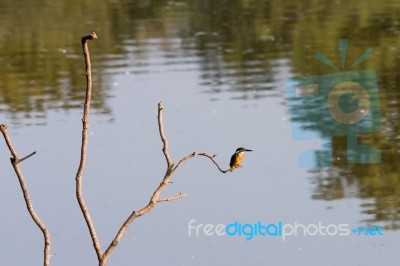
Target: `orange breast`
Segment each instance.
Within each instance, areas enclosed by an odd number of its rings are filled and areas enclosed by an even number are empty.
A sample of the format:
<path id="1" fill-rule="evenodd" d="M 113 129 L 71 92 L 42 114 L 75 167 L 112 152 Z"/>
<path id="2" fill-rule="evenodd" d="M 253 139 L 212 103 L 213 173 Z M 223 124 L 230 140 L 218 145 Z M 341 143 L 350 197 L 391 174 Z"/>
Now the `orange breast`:
<path id="1" fill-rule="evenodd" d="M 241 165 L 243 161 L 244 157 L 244 153 L 242 152 L 240 152 L 237 157 L 233 164 L 233 167 L 237 167 Z"/>

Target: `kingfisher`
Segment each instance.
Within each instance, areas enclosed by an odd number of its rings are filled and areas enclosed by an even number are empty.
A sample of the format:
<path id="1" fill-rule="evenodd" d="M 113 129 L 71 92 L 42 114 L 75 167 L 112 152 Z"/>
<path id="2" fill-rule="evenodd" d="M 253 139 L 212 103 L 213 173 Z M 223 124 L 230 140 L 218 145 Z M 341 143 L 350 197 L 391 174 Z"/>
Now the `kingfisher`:
<path id="1" fill-rule="evenodd" d="M 239 147 L 236 151 L 232 156 L 230 162 L 230 167 L 229 171 L 231 172 L 236 168 L 241 167 L 241 165 L 243 161 L 244 157 L 244 154 L 247 150 L 247 152 L 251 152 L 252 150 L 247 149 L 243 147 Z"/>

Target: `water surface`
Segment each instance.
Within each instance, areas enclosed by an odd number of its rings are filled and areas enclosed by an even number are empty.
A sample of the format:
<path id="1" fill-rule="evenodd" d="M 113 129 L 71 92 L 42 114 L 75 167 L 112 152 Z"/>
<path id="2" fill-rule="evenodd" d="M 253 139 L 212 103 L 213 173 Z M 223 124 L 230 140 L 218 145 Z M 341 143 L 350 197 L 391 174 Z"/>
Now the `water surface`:
<path id="1" fill-rule="evenodd" d="M 215 153 L 220 164 L 227 167 L 231 155 L 239 145 L 255 150 L 246 157 L 244 167 L 227 175 L 220 174 L 211 162 L 201 157 L 187 162 L 164 192 L 166 197 L 183 191 L 189 195 L 186 199 L 160 204 L 149 214 L 137 220 L 129 230 L 111 258 L 110 265 L 131 265 L 133 261 L 142 265 L 244 265 L 339 265 L 393 265 L 398 259 L 399 250 L 397 240 L 400 217 L 399 134 L 399 48 L 400 38 L 399 1 L 142 1 L 59 1 L 1 2 L 0 7 L 0 120 L 8 124 L 11 137 L 20 155 L 27 154 L 36 149 L 39 153 L 21 165 L 26 177 L 36 209 L 53 234 L 52 265 L 95 265 L 96 259 L 85 224 L 75 199 L 74 180 L 79 158 L 81 121 L 85 84 L 84 66 L 79 36 L 95 31 L 100 39 L 90 43 L 93 67 L 94 88 L 87 168 L 84 174 L 84 193 L 103 247 L 109 244 L 122 222 L 132 210 L 144 207 L 166 170 L 156 120 L 158 101 L 163 100 L 165 108 L 164 121 L 171 154 L 175 161 L 194 151 Z M 372 144 L 382 152 L 382 162 L 377 164 L 347 164 L 346 159 L 346 137 L 333 137 L 334 164 L 331 168 L 303 169 L 298 167 L 298 156 L 303 150 L 320 148 L 319 140 L 293 141 L 285 87 L 286 81 L 291 78 L 337 73 L 343 69 L 333 69 L 314 58 L 317 51 L 323 52 L 334 64 L 341 66 L 338 39 L 348 39 L 347 68 L 369 48 L 374 54 L 354 69 L 372 69 L 376 71 L 382 124 L 381 130 L 361 135 L 360 142 Z M 0 207 L 3 212 L 0 253 L 5 265 L 37 265 L 41 263 L 42 237 L 25 210 L 17 180 L 8 162 L 9 153 L 3 146 L 0 158 L 3 182 L 0 193 Z M 346 224 L 353 226 L 378 225 L 385 227 L 384 236 L 313 237 L 297 236 L 284 241 L 269 237 L 259 237 L 249 241 L 239 237 L 188 237 L 188 222 L 193 219 L 198 223 L 228 224 L 237 221 L 244 223 L 264 222 Z M 310 110 L 303 118 L 304 123 L 315 120 L 315 110 Z"/>

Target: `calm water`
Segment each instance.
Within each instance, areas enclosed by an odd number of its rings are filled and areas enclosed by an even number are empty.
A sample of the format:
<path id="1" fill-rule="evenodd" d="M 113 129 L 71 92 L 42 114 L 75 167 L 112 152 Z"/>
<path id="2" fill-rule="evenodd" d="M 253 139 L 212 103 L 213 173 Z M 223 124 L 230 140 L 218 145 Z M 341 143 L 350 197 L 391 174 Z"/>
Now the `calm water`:
<path id="1" fill-rule="evenodd" d="M 74 180 L 79 158 L 82 107 L 86 80 L 79 36 L 95 31 L 100 39 L 90 43 L 93 67 L 94 89 L 87 168 L 84 175 L 84 193 L 103 247 L 109 244 L 122 222 L 132 210 L 144 207 L 166 170 L 156 120 L 158 101 L 163 100 L 165 108 L 164 123 L 174 161 L 194 151 L 216 153 L 218 162 L 227 167 L 231 155 L 239 145 L 255 150 L 246 157 L 244 167 L 227 175 L 220 174 L 212 163 L 202 158 L 191 160 L 178 172 L 163 195 L 168 196 L 183 192 L 189 195 L 186 199 L 162 204 L 133 224 L 112 256 L 110 265 L 231 265 L 395 265 L 400 256 L 398 243 L 400 220 L 400 125 L 399 121 L 400 1 L 133 1 L 59 1 L 1 1 L 0 9 L 0 122 L 9 124 L 9 132 L 20 156 L 37 149 L 39 153 L 21 165 L 29 185 L 34 206 L 52 233 L 52 265 L 96 265 L 96 257 L 84 222 L 75 199 Z M 347 164 L 346 159 L 347 142 L 344 136 L 331 137 L 333 133 L 309 125 L 318 122 L 318 106 L 293 110 L 301 128 L 308 128 L 316 139 L 294 141 L 285 85 L 289 79 L 349 71 L 351 65 L 369 48 L 373 55 L 350 71 L 374 69 L 379 95 L 381 128 L 359 136 L 359 143 L 372 145 L 381 151 L 381 162 L 374 164 Z M 0 254 L 4 265 L 41 265 L 42 236 L 26 212 L 18 183 L 9 163 L 9 152 L 0 144 L 1 189 Z M 377 225 L 385 227 L 383 236 L 296 236 L 283 241 L 277 237 L 257 237 L 247 242 L 244 237 L 188 236 L 188 222 L 193 219 L 198 224 L 258 223 L 345 224 L 355 227 Z M 299 155 L 306 150 L 321 149 L 321 140 L 331 139 L 334 162 L 331 168 L 303 169 L 298 166 Z M 338 39 L 348 39 L 345 63 L 342 68 Z M 314 58 L 319 50 L 338 68 L 334 69 Z"/>

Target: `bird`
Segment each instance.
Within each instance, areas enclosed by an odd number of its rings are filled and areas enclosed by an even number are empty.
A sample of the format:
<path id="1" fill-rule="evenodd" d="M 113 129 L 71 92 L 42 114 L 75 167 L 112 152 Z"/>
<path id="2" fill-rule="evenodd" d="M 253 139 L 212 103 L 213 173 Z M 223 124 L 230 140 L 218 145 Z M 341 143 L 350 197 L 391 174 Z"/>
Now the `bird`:
<path id="1" fill-rule="evenodd" d="M 229 171 L 231 172 L 236 168 L 241 167 L 241 165 L 243 161 L 244 157 L 244 154 L 247 150 L 247 152 L 251 152 L 252 150 L 247 149 L 243 147 L 239 147 L 236 151 L 232 156 L 230 162 L 230 167 Z"/>

